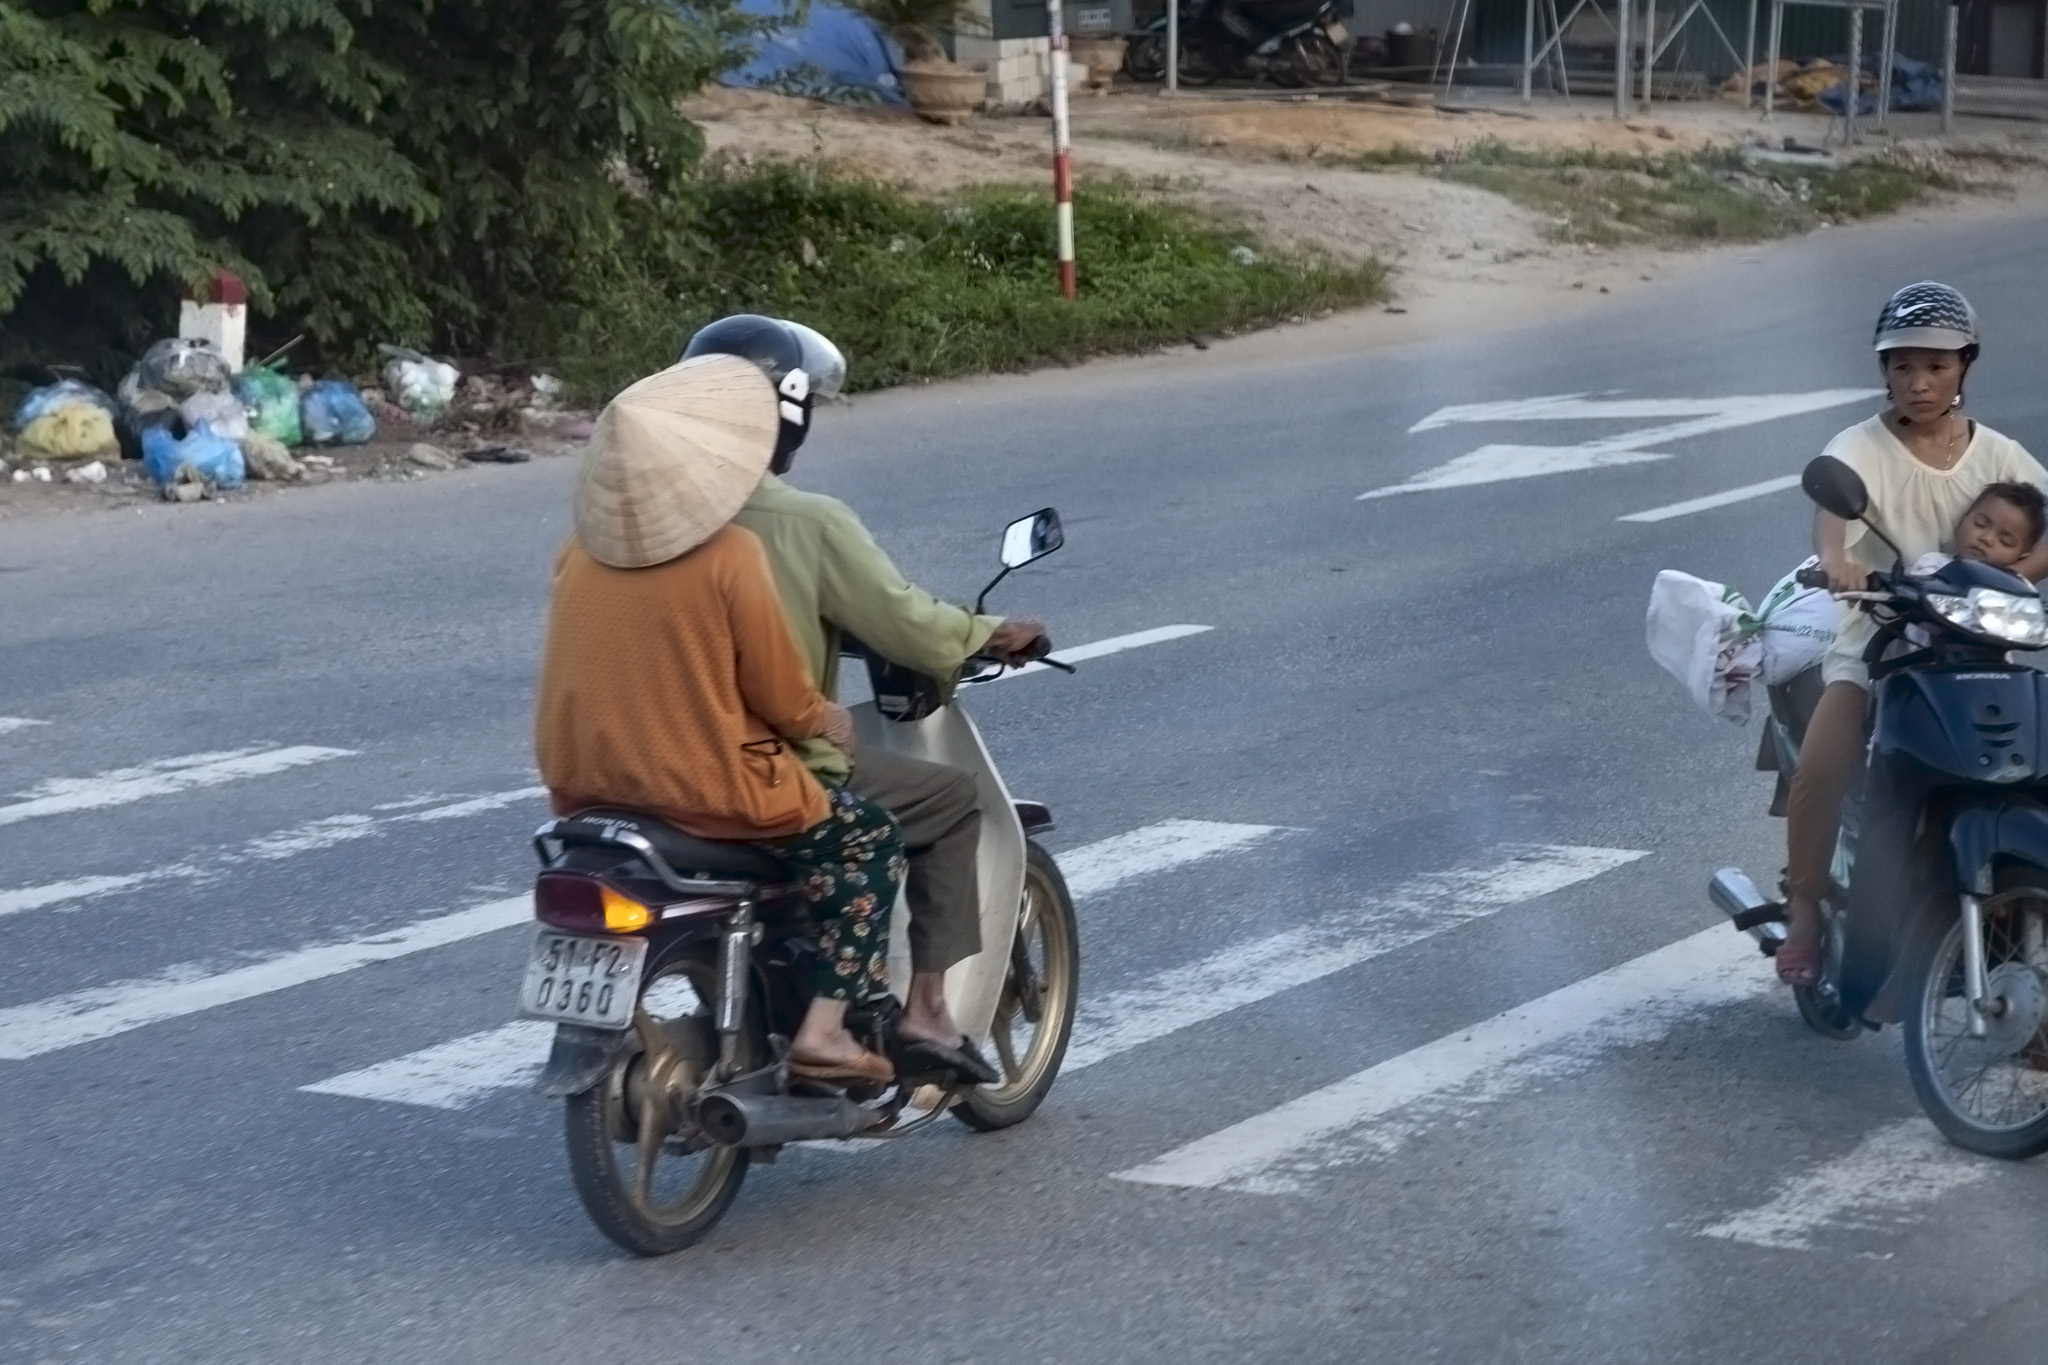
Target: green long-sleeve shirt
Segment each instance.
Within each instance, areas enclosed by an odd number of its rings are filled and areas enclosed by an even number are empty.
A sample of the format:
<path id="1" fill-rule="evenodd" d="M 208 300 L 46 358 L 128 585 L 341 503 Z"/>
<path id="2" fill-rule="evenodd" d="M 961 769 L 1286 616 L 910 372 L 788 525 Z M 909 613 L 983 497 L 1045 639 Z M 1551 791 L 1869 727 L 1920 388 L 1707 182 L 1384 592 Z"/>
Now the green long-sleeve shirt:
<path id="1" fill-rule="evenodd" d="M 983 645 L 1002 618 L 977 614 L 937 598 L 906 581 L 851 509 L 834 498 L 796 489 L 770 473 L 738 513 L 734 521 L 763 542 L 794 637 L 822 694 L 836 698 L 841 633 L 851 634 L 891 662 L 948 682 L 963 662 Z M 846 754 L 822 739 L 796 744 L 811 770 L 826 781 L 843 781 L 852 768 Z"/>

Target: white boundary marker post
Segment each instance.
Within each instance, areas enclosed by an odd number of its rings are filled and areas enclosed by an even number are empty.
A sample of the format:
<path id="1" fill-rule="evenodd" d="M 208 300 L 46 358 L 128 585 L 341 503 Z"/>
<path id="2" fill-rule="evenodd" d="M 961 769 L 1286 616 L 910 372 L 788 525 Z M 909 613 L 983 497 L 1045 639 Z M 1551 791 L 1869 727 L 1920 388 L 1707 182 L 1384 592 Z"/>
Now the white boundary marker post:
<path id="1" fill-rule="evenodd" d="M 1054 181 L 1060 290 L 1064 298 L 1071 300 L 1077 296 L 1074 245 L 1067 75 L 1068 47 L 1063 25 L 1062 0 L 1048 0 L 1051 78 L 1051 99 L 1054 142 Z"/>

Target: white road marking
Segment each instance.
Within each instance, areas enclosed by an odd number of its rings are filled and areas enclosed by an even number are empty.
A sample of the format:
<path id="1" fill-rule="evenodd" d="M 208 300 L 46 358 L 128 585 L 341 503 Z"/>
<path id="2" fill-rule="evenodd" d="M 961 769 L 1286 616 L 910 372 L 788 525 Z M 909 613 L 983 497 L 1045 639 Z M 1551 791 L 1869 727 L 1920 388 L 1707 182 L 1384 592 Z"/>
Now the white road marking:
<path id="1" fill-rule="evenodd" d="M 427 810 L 409 809 L 403 814 L 380 817 L 352 814 L 324 818 L 256 839 L 231 852 L 223 852 L 205 862 L 169 865 L 131 874 L 94 876 L 0 891 L 0 916 L 132 890 L 139 886 L 170 880 L 213 880 L 236 870 L 244 860 L 280 860 L 362 838 L 383 835 L 392 825 L 441 821 L 494 810 L 546 795 L 545 787 L 529 787 L 451 801 L 444 795 L 394 805 L 407 807 L 440 802 Z"/>
<path id="2" fill-rule="evenodd" d="M 19 795 L 28 799 L 0 807 L 0 826 L 38 817 L 118 806 L 194 788 L 213 786 L 352 755 L 353 751 L 315 746 L 293 746 L 284 748 L 235 750 L 188 755 L 159 761 L 140 767 L 114 770 L 86 778 L 53 779 Z"/>
<path id="3" fill-rule="evenodd" d="M 17 730 L 49 724 L 45 721 L 21 717 L 0 716 L 0 734 L 10 733 Z"/>
<path id="4" fill-rule="evenodd" d="M 1631 850 L 1540 846 L 1522 851 L 1504 865 L 1419 877 L 1353 911 L 1221 952 L 1098 998 L 1083 997 L 1063 1071 L 1075 1072 L 1197 1023 L 1416 942 L 1448 928 L 1598 875 L 1647 855 Z M 536 1042 L 522 1055 L 511 1043 L 517 1023 L 304 1087 L 313 1091 L 445 1108 L 462 1108 L 493 1092 L 527 1083 L 543 1062 L 544 1048 Z M 474 1047 L 473 1065 L 459 1067 L 444 1058 L 465 1045 Z M 1076 857 L 1132 837 L 1122 836 L 1061 855 L 1062 867 Z M 853 1153 L 882 1143 L 831 1143 L 824 1149 Z M 451 1075 L 457 1084 L 439 1089 L 431 1079 Z"/>
<path id="5" fill-rule="evenodd" d="M 1667 460 L 1673 456 L 1653 450 L 1656 445 L 1717 431 L 1777 420 L 1871 398 L 1880 391 L 1868 389 L 1836 389 L 1803 394 L 1732 396 L 1716 399 L 1652 400 L 1589 400 L 1577 395 L 1440 409 L 1410 430 L 1423 431 L 1456 423 L 1681 416 L 1683 420 L 1566 446 L 1488 445 L 1402 482 L 1358 495 L 1360 501 L 1617 465 Z"/>
<path id="6" fill-rule="evenodd" d="M 395 930 L 338 942 L 316 945 L 225 971 L 211 971 L 203 964 L 182 964 L 153 977 L 103 985 L 0 1010 L 0 1060 L 24 1060 L 220 1006 L 283 990 L 368 965 L 455 943 L 531 920 L 531 895 L 523 894 L 450 913 L 426 918 Z"/>
<path id="7" fill-rule="evenodd" d="M 556 1026 L 541 1020 L 520 1020 L 497 1028 L 473 1034 L 300 1088 L 308 1092 L 453 1110 L 461 1110 L 499 1090 L 532 1083 L 544 1064 Z"/>
<path id="8" fill-rule="evenodd" d="M 1178 624 L 1159 627 L 1067 648 L 1055 647 L 1051 656 L 1063 662 L 1078 663 L 1150 645 L 1210 632 L 1214 627 L 1203 625 Z M 996 681 L 1049 670 L 1049 665 L 1037 661 L 1001 675 Z"/>
<path id="9" fill-rule="evenodd" d="M 1742 486 L 1721 492 L 1618 517 L 1618 521 L 1636 523 L 1653 523 L 1733 504 L 1797 487 L 1802 483 L 1799 475 L 1789 475 Z"/>
<path id="10" fill-rule="evenodd" d="M 1883 1229 L 1897 1226 L 1950 1191 L 1983 1180 L 2001 1168 L 2000 1163 L 1954 1148 L 1925 1118 L 1911 1118 L 1877 1129 L 1846 1155 L 1780 1184 L 1766 1203 L 1699 1230 L 1699 1235 L 1777 1249 L 1810 1250 L 1814 1234 L 1831 1229 Z"/>
<path id="11" fill-rule="evenodd" d="M 1077 899 L 1099 894 L 1130 880 L 1245 847 L 1280 831 L 1282 827 L 1175 819 L 1165 821 L 1062 853 L 1057 859 L 1070 892 Z"/>
<path id="12" fill-rule="evenodd" d="M 1389 1153 L 1426 1126 L 1521 1090 L 1533 1081 L 1584 1069 L 1612 1050 L 1662 1039 L 1678 1024 L 1712 1008 L 1749 999 L 1772 989 L 1767 967 L 1748 938 L 1719 925 L 1434 1041 L 1132 1168 L 1117 1178 L 1158 1185 L 1220 1188 L 1264 1194 L 1296 1192 L 1311 1173 Z"/>

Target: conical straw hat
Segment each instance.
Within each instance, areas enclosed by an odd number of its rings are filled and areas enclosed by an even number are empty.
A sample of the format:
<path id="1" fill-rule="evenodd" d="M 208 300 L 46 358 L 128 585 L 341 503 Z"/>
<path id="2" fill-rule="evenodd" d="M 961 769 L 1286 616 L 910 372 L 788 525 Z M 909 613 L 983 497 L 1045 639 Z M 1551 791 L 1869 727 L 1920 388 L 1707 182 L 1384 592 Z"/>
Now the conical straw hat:
<path id="1" fill-rule="evenodd" d="M 778 414 L 774 390 L 764 371 L 748 360 L 726 355 L 704 355 L 641 379 L 615 397 L 599 417 L 576 489 L 574 519 L 577 538 L 591 557 L 616 568 L 642 568 L 666 562 L 700 545 L 735 515 L 765 474 L 778 438 Z"/>

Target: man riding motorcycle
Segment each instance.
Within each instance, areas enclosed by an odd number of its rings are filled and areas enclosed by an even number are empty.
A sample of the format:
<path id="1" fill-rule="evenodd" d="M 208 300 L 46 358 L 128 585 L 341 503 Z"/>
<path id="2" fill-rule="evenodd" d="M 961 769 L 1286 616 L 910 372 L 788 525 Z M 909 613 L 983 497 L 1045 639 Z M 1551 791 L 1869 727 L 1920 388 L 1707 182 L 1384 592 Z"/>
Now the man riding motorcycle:
<path id="1" fill-rule="evenodd" d="M 1039 622 L 978 615 L 915 587 L 898 571 L 851 508 L 838 500 L 794 488 L 782 479 L 808 432 L 814 398 L 834 394 L 844 380 L 845 361 L 830 341 L 809 327 L 756 315 L 734 315 L 708 325 L 691 337 L 682 358 L 728 353 L 753 361 L 765 371 L 778 392 L 782 431 L 767 474 L 735 519 L 765 546 L 791 628 L 821 693 L 835 698 L 841 639 L 850 635 L 876 656 L 932 679 L 949 692 L 964 661 L 979 653 L 1017 664 L 1044 652 L 1047 632 Z M 944 971 L 980 951 L 980 901 L 976 862 L 982 808 L 975 780 L 962 770 L 881 751 L 848 752 L 823 740 L 796 745 L 812 772 L 829 784 L 844 784 L 895 815 L 907 844 L 912 976 L 898 1032 L 969 1079 L 989 1085 L 1002 1079 L 953 1020 L 944 993 Z"/>

